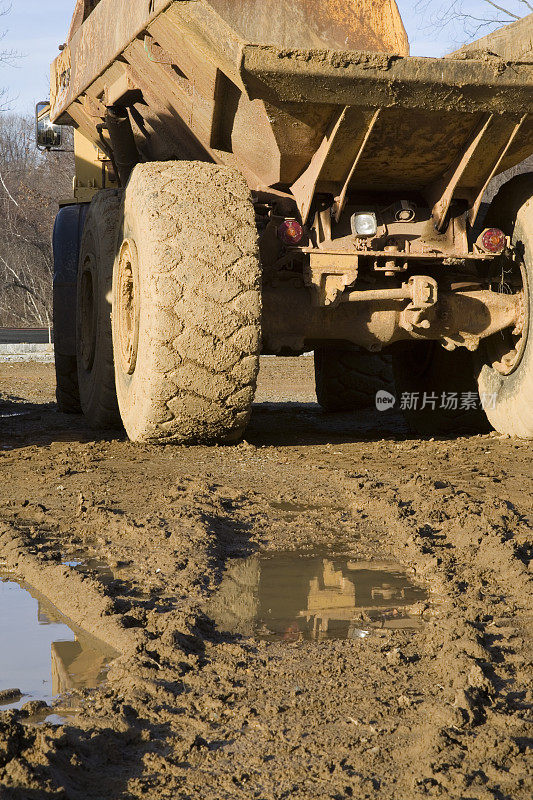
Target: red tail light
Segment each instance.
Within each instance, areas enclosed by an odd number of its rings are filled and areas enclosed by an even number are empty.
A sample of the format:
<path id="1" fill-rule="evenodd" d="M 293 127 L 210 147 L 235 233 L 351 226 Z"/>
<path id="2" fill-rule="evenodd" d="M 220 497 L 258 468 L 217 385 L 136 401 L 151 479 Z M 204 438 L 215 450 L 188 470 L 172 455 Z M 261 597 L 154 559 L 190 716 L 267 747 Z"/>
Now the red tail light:
<path id="1" fill-rule="evenodd" d="M 500 229 L 490 228 L 485 231 L 482 235 L 481 240 L 482 247 L 487 251 L 496 254 L 504 251 L 506 244 L 506 236 Z"/>
<path id="2" fill-rule="evenodd" d="M 278 228 L 278 236 L 286 245 L 298 245 L 304 236 L 304 231 L 301 225 L 295 220 L 285 220 Z"/>

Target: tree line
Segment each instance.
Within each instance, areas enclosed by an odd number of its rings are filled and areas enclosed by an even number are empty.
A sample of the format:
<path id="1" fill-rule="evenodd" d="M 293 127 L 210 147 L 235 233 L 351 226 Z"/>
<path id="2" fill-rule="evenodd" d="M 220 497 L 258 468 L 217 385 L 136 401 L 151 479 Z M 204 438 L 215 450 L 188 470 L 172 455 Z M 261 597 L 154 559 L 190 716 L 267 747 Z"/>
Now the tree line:
<path id="1" fill-rule="evenodd" d="M 43 153 L 35 147 L 34 120 L 1 109 L 7 105 L 6 92 L 0 88 L 0 327 L 47 326 L 51 323 L 53 261 L 52 240 L 53 221 L 58 209 L 58 202 L 72 194 L 73 158 L 72 152 Z M 421 17 L 432 30 L 455 26 L 462 28 L 463 39 L 474 38 L 490 29 L 513 21 L 533 12 L 533 0 L 418 0 Z M 12 51 L 0 48 L 0 66 L 11 62 L 18 56 Z M 0 18 L 7 12 L 6 6 L 2 9 L 0 0 Z"/>
<path id="2" fill-rule="evenodd" d="M 34 120 L 4 111 L 0 115 L 0 327 L 48 326 L 51 322 L 53 262 L 51 235 L 59 201 L 72 195 L 73 152 L 43 153 L 35 146 Z M 65 149 L 72 150 L 68 143 Z"/>
<path id="3" fill-rule="evenodd" d="M 420 16 L 421 23 L 420 27 L 425 28 L 433 32 L 446 30 L 453 33 L 457 40 L 458 44 L 463 44 L 470 40 L 478 38 L 502 26 L 507 25 L 533 13 L 533 0 L 418 0 L 416 8 Z"/>
<path id="4" fill-rule="evenodd" d="M 0 80 L 0 327 L 48 326 L 51 322 L 53 262 L 51 234 L 59 200 L 72 194 L 73 156 L 70 138 L 65 153 L 45 153 L 38 150 L 35 141 L 35 120 L 9 111 L 13 91 L 7 83 L 6 72 L 3 68 Z M 9 32 L 8 28 L 10 5 L 0 0 L 0 13 L 5 29 L 0 35 L 0 67 L 11 66 L 23 57 L 9 47 Z"/>

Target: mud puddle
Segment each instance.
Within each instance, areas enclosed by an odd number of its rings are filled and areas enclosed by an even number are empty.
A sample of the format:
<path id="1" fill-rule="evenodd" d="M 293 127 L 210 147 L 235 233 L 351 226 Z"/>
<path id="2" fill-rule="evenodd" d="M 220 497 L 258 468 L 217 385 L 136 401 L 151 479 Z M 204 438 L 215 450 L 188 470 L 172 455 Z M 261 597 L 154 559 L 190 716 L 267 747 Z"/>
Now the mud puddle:
<path id="1" fill-rule="evenodd" d="M 217 591 L 206 609 L 221 631 L 275 641 L 321 640 L 349 638 L 364 638 L 374 628 L 415 630 L 423 624 L 422 615 L 427 606 L 428 591 L 413 583 L 401 565 L 393 562 L 356 561 L 346 557 L 328 556 L 304 557 L 292 553 L 273 556 L 256 555 L 244 560 L 236 559 L 229 562 Z"/>
<path id="2" fill-rule="evenodd" d="M 331 509 L 335 507 L 327 505 L 309 504 L 299 503 L 288 501 L 272 501 L 270 504 L 271 508 L 284 512 L 294 514 L 298 514 L 310 511 L 317 511 L 322 512 L 326 509 Z"/>
<path id="3" fill-rule="evenodd" d="M 10 574 L 0 571 L 0 709 L 20 708 L 30 701 L 43 701 L 49 704 L 65 693 L 75 689 L 88 689 L 96 687 L 105 680 L 110 663 L 117 654 L 103 643 L 83 631 L 65 617 L 45 598 L 27 585 L 20 583 Z M 68 714 L 68 701 L 61 704 L 61 716 Z"/>

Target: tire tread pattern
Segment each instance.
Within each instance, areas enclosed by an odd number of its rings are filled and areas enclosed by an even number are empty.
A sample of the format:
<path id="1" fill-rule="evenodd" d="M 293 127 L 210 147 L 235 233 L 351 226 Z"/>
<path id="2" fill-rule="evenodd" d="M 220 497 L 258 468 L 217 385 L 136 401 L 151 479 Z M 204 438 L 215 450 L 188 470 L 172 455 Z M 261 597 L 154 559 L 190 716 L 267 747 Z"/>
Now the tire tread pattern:
<path id="1" fill-rule="evenodd" d="M 533 173 L 525 173 L 516 176 L 503 185 L 494 198 L 489 209 L 484 223 L 484 227 L 496 227 L 502 229 L 514 242 L 521 241 L 524 247 L 525 266 L 529 288 L 529 305 L 528 309 L 529 323 L 528 337 L 521 362 L 515 372 L 505 377 L 496 372 L 488 363 L 481 363 L 479 370 L 479 391 L 491 399 L 485 411 L 493 427 L 501 433 L 526 439 L 533 439 L 533 236 Z M 483 342 L 479 352 L 482 358 L 486 351 Z"/>
<path id="2" fill-rule="evenodd" d="M 124 393 L 119 390 L 122 414 L 128 434 L 133 440 L 189 443 L 234 441 L 241 437 L 250 416 L 259 365 L 260 339 L 260 275 L 255 217 L 247 186 L 242 178 L 232 170 L 216 165 L 192 162 L 170 162 L 138 165 L 126 190 L 125 205 L 140 221 L 146 240 L 143 257 L 150 260 L 150 267 L 138 266 L 143 273 L 152 325 L 141 325 L 140 353 L 143 363 L 149 365 L 151 374 L 136 387 L 137 397 L 142 396 L 137 418 Z"/>
<path id="3" fill-rule="evenodd" d="M 392 391 L 393 383 L 392 369 L 390 356 L 380 353 L 371 353 L 355 347 L 325 347 L 315 350 L 315 383 L 318 402 L 324 410 L 332 412 L 352 411 L 366 408 L 375 407 L 375 396 L 378 391 Z"/>
<path id="4" fill-rule="evenodd" d="M 80 402 L 76 357 L 55 353 L 56 393 L 56 398 L 58 409 L 61 413 L 70 414 L 80 414 L 82 410 Z"/>

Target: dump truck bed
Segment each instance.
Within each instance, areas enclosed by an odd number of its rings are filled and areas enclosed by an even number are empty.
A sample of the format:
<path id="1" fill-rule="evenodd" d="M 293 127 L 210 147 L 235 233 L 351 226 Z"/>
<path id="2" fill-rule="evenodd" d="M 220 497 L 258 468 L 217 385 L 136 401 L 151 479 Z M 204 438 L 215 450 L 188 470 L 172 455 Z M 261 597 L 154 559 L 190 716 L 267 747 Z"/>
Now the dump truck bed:
<path id="1" fill-rule="evenodd" d="M 105 142 L 104 122 L 106 105 L 123 102 L 129 106 L 139 151 L 145 159 L 196 158 L 237 166 L 254 189 L 293 190 L 304 210 L 309 192 L 346 190 L 346 178 L 359 189 L 424 190 L 438 196 L 440 180 L 465 156 L 476 154 L 461 170 L 459 189 L 476 192 L 486 179 L 515 165 L 533 153 L 533 60 L 504 61 L 497 57 L 430 59 L 408 57 L 395 52 L 407 48 L 400 35 L 381 45 L 384 52 L 284 47 L 265 41 L 251 42 L 231 17 L 232 3 L 198 0 L 181 1 L 101 0 L 52 66 L 52 119 L 63 122 L 72 121 L 94 144 Z"/>
<path id="2" fill-rule="evenodd" d="M 467 58 L 478 57 L 488 54 L 499 56 L 502 60 L 515 61 L 533 60 L 533 13 L 473 42 L 466 44 L 451 56 Z"/>
<path id="3" fill-rule="evenodd" d="M 354 410 L 382 395 L 381 367 L 368 364 L 373 355 L 393 345 L 397 397 L 426 395 L 440 397 L 442 388 L 474 397 L 478 372 L 480 397 L 496 389 L 492 418 L 501 432 L 533 436 L 533 418 L 529 415 L 531 354 L 526 323 L 530 284 L 528 200 L 531 176 L 508 185 L 481 222 L 478 215 L 491 178 L 533 153 L 533 60 L 502 57 L 485 49 L 444 59 L 411 58 L 395 0 L 79 0 L 67 44 L 52 68 L 51 115 L 54 121 L 75 125 L 75 189 L 57 226 L 71 253 L 78 247 L 69 219 L 78 220 L 89 202 L 78 259 L 68 261 L 78 285 L 75 331 L 76 353 L 67 352 L 69 370 L 59 374 L 59 389 L 68 395 L 74 361 L 81 405 L 91 425 L 116 425 L 113 386 L 124 429 L 135 442 L 237 442 L 251 414 L 260 354 L 295 355 L 316 350 L 317 399 L 326 410 Z M 67 317 L 72 286 L 57 286 L 59 316 Z M 457 409 L 442 406 L 442 431 L 453 429 Z M 420 421 L 427 434 L 435 406 Z M 478 350 L 483 369 L 475 368 L 469 354 Z M 446 357 L 462 347 L 469 359 Z M 49 129 L 45 108 L 40 128 Z"/>

